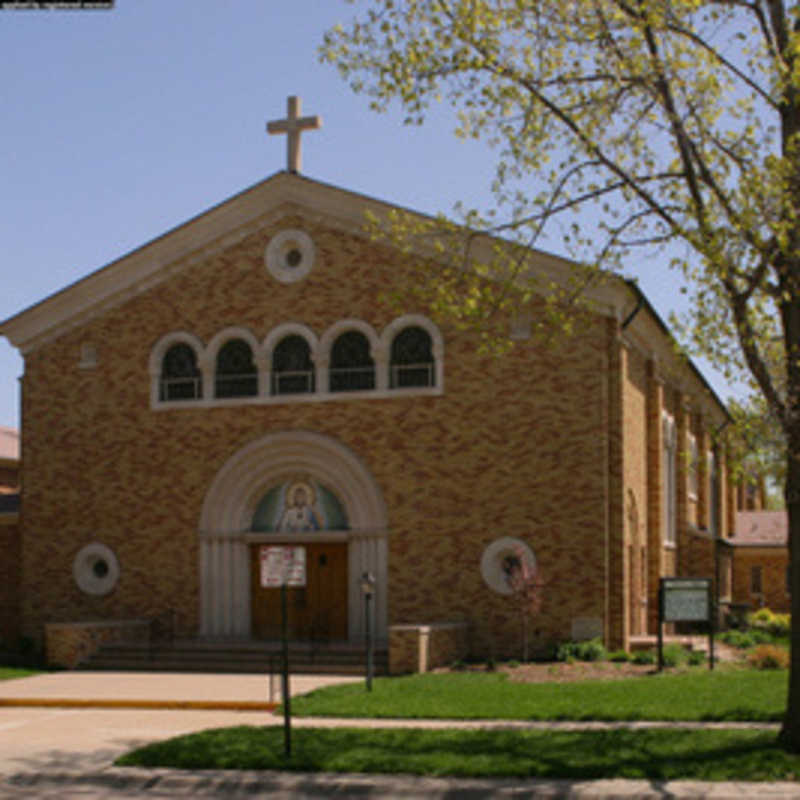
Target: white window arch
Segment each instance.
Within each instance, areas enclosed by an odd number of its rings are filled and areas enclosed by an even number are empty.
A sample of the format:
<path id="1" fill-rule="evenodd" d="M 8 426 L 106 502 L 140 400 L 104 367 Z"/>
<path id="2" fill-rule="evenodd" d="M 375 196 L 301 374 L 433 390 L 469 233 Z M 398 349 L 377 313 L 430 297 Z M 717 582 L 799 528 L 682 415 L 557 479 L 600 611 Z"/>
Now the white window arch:
<path id="1" fill-rule="evenodd" d="M 320 346 L 317 336 L 309 327 L 299 323 L 290 322 L 280 325 L 271 331 L 264 340 L 262 347 L 266 366 L 266 392 L 272 396 L 313 394 L 325 385 L 319 372 L 318 357 Z M 274 356 L 277 347 L 291 337 L 299 337 L 307 342 L 312 372 L 305 368 L 282 371 L 275 369 Z"/>
<path id="2" fill-rule="evenodd" d="M 434 360 L 430 382 L 426 388 L 442 391 L 444 378 L 443 362 L 444 356 L 444 342 L 439 328 L 427 317 L 421 314 L 406 314 L 394 320 L 383 329 L 381 336 L 381 347 L 387 358 L 387 369 L 391 371 L 391 363 L 392 345 L 398 335 L 410 328 L 420 328 L 429 334 L 431 341 L 431 353 Z M 391 374 L 387 378 L 388 386 L 393 387 L 393 391 L 412 391 L 419 392 L 421 387 L 417 386 L 406 389 L 399 385 L 401 381 L 391 379 Z"/>
<path id="3" fill-rule="evenodd" d="M 193 334 L 185 331 L 168 333 L 156 343 L 151 352 L 149 363 L 149 370 L 151 382 L 151 407 L 163 404 L 188 403 L 194 404 L 205 397 L 206 377 L 204 373 L 204 359 L 205 351 L 202 341 Z M 187 346 L 193 352 L 198 371 L 197 377 L 177 377 L 174 384 L 169 383 L 170 378 L 162 376 L 165 357 L 170 350 L 181 345 Z M 182 394 L 186 394 L 184 398 L 178 398 Z M 180 384 L 181 390 L 176 389 Z"/>
<path id="4" fill-rule="evenodd" d="M 209 342 L 204 355 L 205 369 L 212 373 L 210 382 L 214 389 L 210 394 L 213 398 L 228 397 L 233 398 L 257 396 L 263 394 L 263 384 L 262 375 L 264 371 L 263 359 L 260 346 L 258 341 L 251 331 L 244 327 L 232 326 L 224 329 L 216 334 Z M 255 368 L 256 383 L 254 392 L 246 390 L 251 375 L 232 375 L 225 377 L 217 375 L 218 360 L 221 352 L 226 346 L 235 341 L 242 341 L 249 346 Z M 236 391 L 236 382 L 243 384 L 239 391 Z M 226 389 L 224 384 L 230 384 Z"/>
<path id="5" fill-rule="evenodd" d="M 335 344 L 342 335 L 353 332 L 362 334 L 366 340 L 369 351 L 369 356 L 373 363 L 374 373 L 374 383 L 373 388 L 379 391 L 388 389 L 388 382 L 386 372 L 387 355 L 382 346 L 381 341 L 373 328 L 368 323 L 354 319 L 347 319 L 336 323 L 326 330 L 320 341 L 318 365 L 318 377 L 322 377 L 322 382 L 317 385 L 326 392 L 331 392 L 331 354 Z M 368 367 L 362 368 L 366 371 Z"/>

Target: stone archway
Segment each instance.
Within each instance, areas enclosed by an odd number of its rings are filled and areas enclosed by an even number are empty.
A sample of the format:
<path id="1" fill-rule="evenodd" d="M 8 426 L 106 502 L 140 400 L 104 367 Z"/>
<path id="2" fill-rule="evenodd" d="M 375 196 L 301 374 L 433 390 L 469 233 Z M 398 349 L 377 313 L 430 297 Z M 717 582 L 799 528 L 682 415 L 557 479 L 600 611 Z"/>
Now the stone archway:
<path id="1" fill-rule="evenodd" d="M 231 456 L 216 475 L 206 494 L 199 523 L 200 635 L 210 637 L 249 637 L 251 629 L 250 589 L 250 546 L 255 543 L 286 542 L 286 534 L 258 533 L 250 529 L 256 506 L 266 491 L 289 476 L 304 473 L 328 487 L 336 494 L 346 511 L 349 527 L 346 531 L 322 531 L 298 535 L 297 542 L 346 542 L 348 563 L 348 639 L 356 642 L 364 637 L 362 602 L 357 577 L 369 570 L 376 575 L 375 617 L 376 636 L 386 640 L 388 615 L 387 592 L 388 569 L 387 517 L 381 491 L 367 466 L 347 447 L 331 437 L 307 431 L 285 431 L 264 436 L 250 443 Z"/>

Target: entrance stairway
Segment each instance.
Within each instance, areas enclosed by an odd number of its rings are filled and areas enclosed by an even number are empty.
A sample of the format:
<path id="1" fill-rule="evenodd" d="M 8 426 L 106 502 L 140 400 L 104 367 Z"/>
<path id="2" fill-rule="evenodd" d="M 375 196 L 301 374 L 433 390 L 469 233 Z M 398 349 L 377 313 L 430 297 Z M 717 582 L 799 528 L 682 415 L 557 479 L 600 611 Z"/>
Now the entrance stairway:
<path id="1" fill-rule="evenodd" d="M 259 641 L 197 639 L 168 642 L 138 643 L 110 643 L 102 645 L 90 658 L 77 668 L 85 670 L 209 672 L 216 673 L 279 673 L 282 668 L 281 642 Z M 363 675 L 366 671 L 366 653 L 364 645 L 345 642 L 304 642 L 289 644 L 289 658 L 290 672 L 297 674 L 325 674 Z M 377 646 L 374 653 L 374 675 L 388 675 L 388 652 L 385 646 Z"/>

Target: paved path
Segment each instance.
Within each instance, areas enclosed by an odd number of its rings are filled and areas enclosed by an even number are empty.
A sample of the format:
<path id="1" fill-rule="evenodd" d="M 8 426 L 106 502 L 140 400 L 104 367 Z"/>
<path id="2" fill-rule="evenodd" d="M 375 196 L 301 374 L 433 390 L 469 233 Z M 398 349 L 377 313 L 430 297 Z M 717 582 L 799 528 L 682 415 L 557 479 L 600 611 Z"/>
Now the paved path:
<path id="1" fill-rule="evenodd" d="M 118 755 L 142 744 L 197 730 L 235 725 L 280 723 L 281 718 L 259 711 L 36 707 L 20 705 L 0 708 L 0 798 L 127 798 L 201 797 L 340 798 L 440 798 L 450 800 L 481 800 L 491 798 L 681 798 L 800 798 L 800 784 L 781 783 L 765 784 L 630 781 L 470 780 L 365 775 L 120 769 L 110 766 Z M 264 675 L 236 675 L 62 672 L 0 682 L 0 701 L 70 700 L 189 701 L 256 702 L 268 699 L 269 683 Z M 293 726 L 452 727 L 457 723 L 438 720 L 347 720 L 294 718 Z M 500 721 L 473 721 L 458 724 L 471 728 L 542 728 L 579 729 L 610 727 L 603 723 L 535 723 Z M 293 695 L 322 686 L 359 679 L 333 676 L 293 676 L 290 687 Z M 621 723 L 621 727 L 646 727 L 647 723 Z M 724 727 L 753 727 L 747 724 L 724 723 Z"/>

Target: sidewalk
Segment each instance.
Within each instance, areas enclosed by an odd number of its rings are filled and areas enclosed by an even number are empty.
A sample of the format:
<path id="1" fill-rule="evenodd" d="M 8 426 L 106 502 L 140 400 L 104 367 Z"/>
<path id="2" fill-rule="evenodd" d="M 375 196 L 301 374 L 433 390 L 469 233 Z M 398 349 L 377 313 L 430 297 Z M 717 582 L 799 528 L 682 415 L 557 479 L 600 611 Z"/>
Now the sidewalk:
<path id="1" fill-rule="evenodd" d="M 94 798 L 121 797 L 162 798 L 178 795 L 197 797 L 268 796 L 272 798 L 433 798 L 471 800 L 494 798 L 714 798 L 800 798 L 800 783 L 706 783 L 682 781 L 664 783 L 626 780 L 583 781 L 429 778 L 398 775 L 150 770 L 111 767 L 116 756 L 146 743 L 197 730 L 236 725 L 282 724 L 282 717 L 260 709 L 269 702 L 269 679 L 263 675 L 212 675 L 208 674 L 59 672 L 0 682 L 0 798 Z M 340 719 L 324 718 L 292 718 L 294 727 L 320 727 L 485 728 L 587 730 L 613 727 L 732 728 L 778 728 L 774 725 L 743 723 L 629 723 Z M 293 696 L 326 685 L 363 679 L 339 676 L 291 676 L 290 689 Z M 273 701 L 279 699 L 280 681 L 275 681 Z"/>

